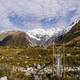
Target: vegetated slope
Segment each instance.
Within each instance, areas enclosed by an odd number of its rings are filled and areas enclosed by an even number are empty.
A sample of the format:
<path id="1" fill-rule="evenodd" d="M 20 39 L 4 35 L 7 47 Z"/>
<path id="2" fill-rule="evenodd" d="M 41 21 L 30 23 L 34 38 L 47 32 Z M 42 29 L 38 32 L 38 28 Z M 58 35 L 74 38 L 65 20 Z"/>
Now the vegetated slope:
<path id="1" fill-rule="evenodd" d="M 3 46 L 14 47 L 23 47 L 21 48 L 27 47 L 31 45 L 30 37 L 25 33 L 20 31 L 10 31 L 6 33 L 5 32 L 5 36 L 2 40 L 1 42 L 0 40 L 0 44 Z"/>
<path id="2" fill-rule="evenodd" d="M 79 21 L 73 26 L 72 26 L 71 30 L 67 32 L 67 33 L 61 36 L 59 36 L 55 42 L 57 46 L 57 48 L 61 51 L 62 54 L 66 53 L 65 54 L 65 64 L 69 66 L 79 66 L 80 64 L 80 21 Z M 64 42 L 64 48 L 62 45 Z M 60 48 L 61 49 L 59 49 L 59 48 Z M 64 50 L 64 51 L 63 52 L 63 50 Z"/>
<path id="3" fill-rule="evenodd" d="M 6 48 L 2 47 L 1 49 L 0 47 L 0 70 L 1 74 L 0 72 L 0 77 L 2 77 L 6 75 L 7 76 L 9 80 L 32 80 L 32 76 L 33 77 L 31 73 L 30 75 L 30 71 L 31 71 L 32 74 L 32 70 L 34 70 L 34 72 L 36 68 L 36 71 L 40 71 L 38 70 L 42 71 L 40 69 L 37 69 L 37 65 L 38 65 L 40 64 L 42 68 L 47 66 L 49 63 L 51 67 L 53 65 L 51 64 L 52 58 L 52 50 L 50 50 L 38 47 L 34 48 L 31 47 L 23 49 L 19 48 L 15 49 L 11 48 Z M 43 73 L 44 71 L 42 69 Z M 45 72 L 44 76 L 46 74 Z M 27 77 L 26 78 L 26 79 L 23 78 Z M 30 70 L 28 69 L 30 68 Z"/>
<path id="4" fill-rule="evenodd" d="M 77 22 L 79 23 L 77 23 L 72 27 L 70 31 L 63 35 L 58 37 L 56 41 L 56 43 L 63 43 L 63 42 L 68 44 L 71 45 L 73 45 L 71 44 L 78 46 L 76 45 L 80 46 L 80 21 Z"/>
<path id="5" fill-rule="evenodd" d="M 36 47 L 38 48 L 33 48 L 19 49 L 14 49 L 10 48 L 8 49 L 0 48 L 0 54 L 1 60 L 0 58 L 0 63 L 6 63 L 8 65 L 9 64 L 13 64 L 17 66 L 17 63 L 19 63 L 19 66 L 23 66 L 36 63 L 39 64 L 40 63 L 44 64 L 50 62 L 52 59 L 52 50 L 42 49 L 44 48 L 40 48 Z M 3 59 L 1 58 L 4 57 Z M 26 62 L 27 60 L 27 64 Z"/>

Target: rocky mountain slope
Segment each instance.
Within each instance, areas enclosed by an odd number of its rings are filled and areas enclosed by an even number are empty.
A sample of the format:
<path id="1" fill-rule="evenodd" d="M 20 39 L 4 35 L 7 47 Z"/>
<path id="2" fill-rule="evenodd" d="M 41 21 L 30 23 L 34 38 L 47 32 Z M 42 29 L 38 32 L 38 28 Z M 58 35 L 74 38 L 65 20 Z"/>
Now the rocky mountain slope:
<path id="1" fill-rule="evenodd" d="M 31 45 L 30 37 L 25 33 L 20 31 L 7 31 L 9 32 L 1 33 L 0 36 L 1 39 L 0 44 L 3 46 L 16 47 L 27 47 Z"/>
<path id="2" fill-rule="evenodd" d="M 70 41 L 73 42 L 71 41 L 78 38 L 78 40 L 80 40 L 79 36 L 80 38 L 80 21 L 76 21 L 78 22 L 72 23 L 73 24 L 66 29 L 63 29 L 63 30 L 54 35 L 45 42 L 45 46 L 47 44 L 48 45 L 54 43 L 52 42 L 60 43 L 64 43 L 62 42 L 66 43 Z"/>
<path id="3" fill-rule="evenodd" d="M 63 42 L 68 44 L 69 45 L 80 46 L 80 21 L 78 21 L 71 29 L 70 31 L 63 35 L 58 37 L 58 40 L 57 38 L 56 43 L 63 43 Z"/>
<path id="4" fill-rule="evenodd" d="M 60 43 L 65 42 L 65 43 L 69 42 L 70 44 L 70 40 L 72 43 L 74 39 L 79 41 L 80 33 L 80 21 L 76 21 L 78 22 L 72 23 L 72 25 L 64 29 L 54 29 L 56 28 L 47 30 L 43 29 L 38 29 L 30 31 L 25 33 L 25 32 L 18 31 L 14 31 L 2 32 L 0 35 L 0 45 L 9 46 L 18 46 L 22 47 L 30 45 L 36 46 L 34 45 L 46 45 L 53 44 L 53 42 Z"/>

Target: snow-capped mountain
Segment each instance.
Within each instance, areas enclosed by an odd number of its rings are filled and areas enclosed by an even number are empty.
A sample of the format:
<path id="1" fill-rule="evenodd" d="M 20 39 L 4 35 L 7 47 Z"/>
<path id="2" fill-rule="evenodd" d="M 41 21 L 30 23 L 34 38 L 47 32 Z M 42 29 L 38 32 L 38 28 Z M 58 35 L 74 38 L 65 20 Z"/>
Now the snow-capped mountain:
<path id="1" fill-rule="evenodd" d="M 73 23 L 66 27 L 65 30 L 67 32 L 74 26 L 80 21 L 80 17 L 79 19 L 75 19 Z"/>
<path id="2" fill-rule="evenodd" d="M 27 33 L 31 39 L 33 43 L 33 44 L 37 45 L 41 45 L 45 44 L 45 42 L 53 36 L 57 34 L 63 30 L 60 28 L 53 28 L 47 29 L 37 28 L 39 29 L 34 29 L 27 32 Z"/>
<path id="3" fill-rule="evenodd" d="M 58 29 L 54 28 L 48 29 L 37 28 L 39 29 L 34 29 L 27 32 L 29 36 L 38 40 L 40 40 L 44 37 L 46 37 L 46 39 L 50 38 L 51 37 L 60 31 L 62 30 L 57 28 Z"/>
<path id="4" fill-rule="evenodd" d="M 79 20 L 75 20 L 72 24 L 66 27 L 57 27 L 45 29 L 41 28 L 34 29 L 26 32 L 26 33 L 30 38 L 30 39 L 34 46 L 34 44 L 42 44 L 49 43 L 54 41 L 55 37 L 57 37 L 61 35 L 63 35 L 71 30 L 71 29 L 75 24 L 79 22 Z M 4 34 L 4 35 L 8 35 L 9 34 L 5 31 L 3 32 L 2 30 L 1 34 L 5 33 Z M 6 36 L 1 36 L 1 41 L 4 37 Z M 9 32 L 10 34 L 10 31 Z M 11 30 L 11 32 L 12 32 L 12 31 Z"/>
<path id="5" fill-rule="evenodd" d="M 73 34 L 72 31 L 76 32 L 74 31 L 76 31 L 76 26 L 78 30 L 80 24 L 80 20 L 77 20 L 70 25 L 62 29 L 61 31 L 54 35 L 45 42 L 45 46 L 47 44 L 51 44 L 55 41 L 60 41 L 63 37 L 64 35 L 68 35 L 70 38 L 71 36 L 70 35 Z M 71 34 L 69 35 L 69 32 Z M 67 39 L 67 38 L 66 37 L 66 39 Z M 65 39 L 65 41 L 66 41 L 66 40 Z"/>

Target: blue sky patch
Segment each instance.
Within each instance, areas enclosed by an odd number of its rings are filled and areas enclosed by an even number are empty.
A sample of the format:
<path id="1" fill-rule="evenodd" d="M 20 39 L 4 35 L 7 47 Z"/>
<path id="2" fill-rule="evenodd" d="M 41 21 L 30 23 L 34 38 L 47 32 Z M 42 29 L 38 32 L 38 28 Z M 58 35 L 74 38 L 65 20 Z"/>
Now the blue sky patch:
<path id="1" fill-rule="evenodd" d="M 50 17 L 49 18 L 45 18 L 41 20 L 41 23 L 44 27 L 49 28 L 50 27 L 54 27 L 57 22 L 58 22 L 59 18 L 55 17 L 56 18 Z"/>
<path id="2" fill-rule="evenodd" d="M 9 20 L 13 25 L 20 26 L 24 26 L 24 23 L 25 21 L 23 17 L 16 14 L 12 15 L 10 15 L 8 16 Z"/>

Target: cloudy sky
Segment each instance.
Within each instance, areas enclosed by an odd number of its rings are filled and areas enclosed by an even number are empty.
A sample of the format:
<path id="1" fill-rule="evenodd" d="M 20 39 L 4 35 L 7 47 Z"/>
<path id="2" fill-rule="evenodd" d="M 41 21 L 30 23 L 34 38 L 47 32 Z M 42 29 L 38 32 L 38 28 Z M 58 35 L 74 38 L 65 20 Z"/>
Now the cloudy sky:
<path id="1" fill-rule="evenodd" d="M 80 0 L 0 0 L 0 31 L 11 30 L 21 30 L 26 31 L 34 29 L 41 28 L 48 29 L 57 27 L 59 28 L 60 26 L 60 28 L 69 26 L 74 20 L 79 18 L 80 16 Z"/>

